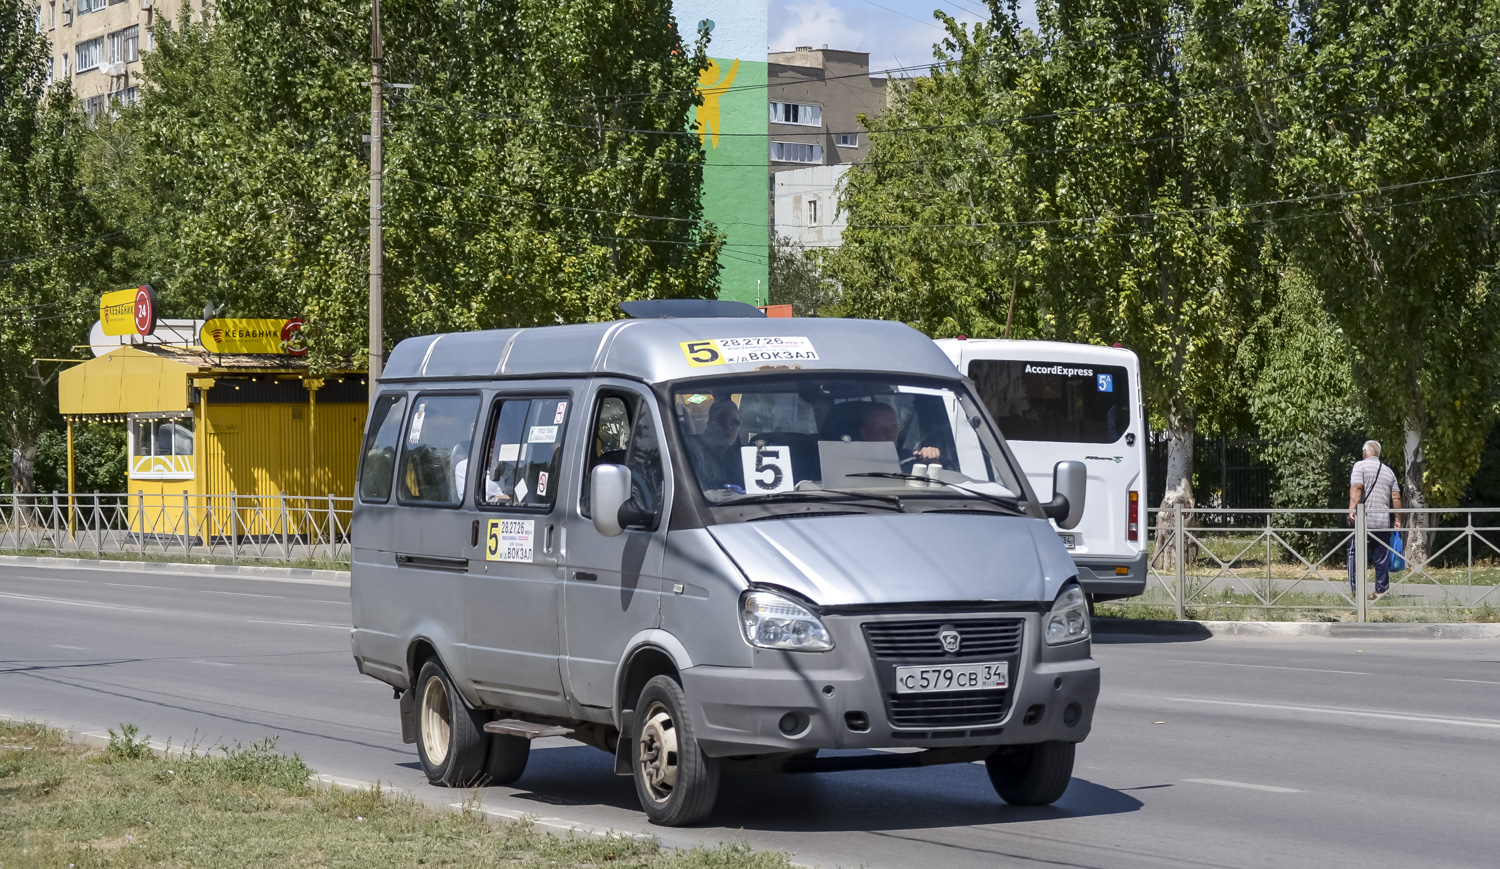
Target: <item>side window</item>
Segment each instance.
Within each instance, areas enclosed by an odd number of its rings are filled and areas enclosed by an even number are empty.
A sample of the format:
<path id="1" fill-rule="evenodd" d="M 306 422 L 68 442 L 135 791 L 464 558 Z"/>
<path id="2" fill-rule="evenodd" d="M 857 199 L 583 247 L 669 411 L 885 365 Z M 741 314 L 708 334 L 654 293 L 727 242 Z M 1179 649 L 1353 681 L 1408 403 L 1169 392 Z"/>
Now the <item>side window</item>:
<path id="1" fill-rule="evenodd" d="M 388 501 L 392 486 L 392 478 L 406 399 L 405 395 L 385 395 L 378 400 L 371 420 L 379 420 L 378 425 L 371 427 L 366 440 L 359 487 L 362 501 L 383 503 Z"/>
<path id="2" fill-rule="evenodd" d="M 595 408 L 592 442 L 586 451 L 586 474 L 591 474 L 594 467 L 601 464 L 621 464 L 630 469 L 632 477 L 632 505 L 654 517 L 647 530 L 654 530 L 659 519 L 664 487 L 661 442 L 649 410 L 637 396 L 624 393 L 601 393 Z M 590 517 L 587 476 L 582 487 L 581 513 Z"/>
<path id="3" fill-rule="evenodd" d="M 474 495 L 479 506 L 506 508 L 552 508 L 559 484 L 558 469 L 570 401 L 565 397 L 505 398 L 497 398 L 492 410 L 483 462 L 484 473 Z"/>
<path id="4" fill-rule="evenodd" d="M 398 477 L 398 501 L 436 506 L 457 506 L 462 500 L 475 419 L 481 401 L 476 395 L 425 395 L 416 398 L 407 430 Z"/>

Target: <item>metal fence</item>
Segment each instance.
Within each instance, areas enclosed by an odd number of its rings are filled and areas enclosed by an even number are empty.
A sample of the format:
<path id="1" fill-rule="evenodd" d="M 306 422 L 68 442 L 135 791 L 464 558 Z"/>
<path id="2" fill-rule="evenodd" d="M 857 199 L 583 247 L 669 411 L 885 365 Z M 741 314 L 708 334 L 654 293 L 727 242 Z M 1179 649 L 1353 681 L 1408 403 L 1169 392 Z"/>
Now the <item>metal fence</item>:
<path id="1" fill-rule="evenodd" d="M 1391 571 L 1388 592 L 1374 600 L 1373 564 L 1381 553 L 1392 554 L 1397 547 L 1369 529 L 1364 505 L 1359 506 L 1351 523 L 1348 510 L 1247 510 L 1195 509 L 1149 510 L 1151 525 L 1147 592 L 1129 603 L 1145 610 L 1137 614 L 1180 618 L 1287 618 L 1365 621 L 1396 620 L 1440 621 L 1461 620 L 1500 608 L 1500 509 L 1449 510 L 1433 509 L 1390 511 L 1402 519 L 1406 563 L 1403 570 Z M 1367 539 L 1367 546 L 1351 547 L 1354 539 Z M 1414 518 L 1427 527 L 1412 529 Z"/>
<path id="2" fill-rule="evenodd" d="M 332 495 L 310 496 L 249 496 L 230 493 L 225 495 L 58 493 L 45 494 L 0 494 L 0 552 L 102 557 L 132 555 L 140 559 L 302 563 L 312 566 L 330 566 L 349 559 L 349 531 L 354 499 Z"/>

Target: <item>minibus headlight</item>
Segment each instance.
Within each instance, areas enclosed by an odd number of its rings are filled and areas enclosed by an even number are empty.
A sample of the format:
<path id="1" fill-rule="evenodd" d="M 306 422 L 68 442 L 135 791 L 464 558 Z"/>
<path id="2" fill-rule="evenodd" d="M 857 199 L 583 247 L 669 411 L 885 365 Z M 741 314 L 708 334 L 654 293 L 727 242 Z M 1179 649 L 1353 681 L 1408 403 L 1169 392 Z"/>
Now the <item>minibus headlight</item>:
<path id="1" fill-rule="evenodd" d="M 1091 636 L 1087 600 L 1080 587 L 1075 584 L 1070 584 L 1058 596 L 1046 618 L 1043 638 L 1048 645 L 1058 645 L 1087 639 Z"/>
<path id="2" fill-rule="evenodd" d="M 765 591 L 753 591 L 745 594 L 741 601 L 741 626 L 747 642 L 758 648 L 804 651 L 827 651 L 833 648 L 832 638 L 820 619 L 800 604 L 782 595 Z"/>

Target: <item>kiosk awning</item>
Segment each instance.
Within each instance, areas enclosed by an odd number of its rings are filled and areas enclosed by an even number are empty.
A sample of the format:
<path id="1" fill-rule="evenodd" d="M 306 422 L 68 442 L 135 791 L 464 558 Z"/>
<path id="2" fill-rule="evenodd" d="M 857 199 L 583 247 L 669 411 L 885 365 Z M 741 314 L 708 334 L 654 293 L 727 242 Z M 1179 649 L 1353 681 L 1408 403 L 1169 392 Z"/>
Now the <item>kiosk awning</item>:
<path id="1" fill-rule="evenodd" d="M 131 347 L 122 348 L 62 371 L 59 375 L 59 400 L 61 413 L 67 416 L 123 415 L 133 413 L 179 412 L 186 416 L 189 410 L 189 378 L 198 372 L 198 368 Z"/>

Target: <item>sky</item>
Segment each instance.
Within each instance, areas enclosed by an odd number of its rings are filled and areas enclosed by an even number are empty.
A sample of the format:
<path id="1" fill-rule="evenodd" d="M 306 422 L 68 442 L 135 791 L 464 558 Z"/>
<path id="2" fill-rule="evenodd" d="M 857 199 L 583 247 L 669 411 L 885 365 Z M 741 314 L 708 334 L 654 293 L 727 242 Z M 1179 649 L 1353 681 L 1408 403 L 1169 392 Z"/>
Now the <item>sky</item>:
<path id="1" fill-rule="evenodd" d="M 770 50 L 788 50 L 801 45 L 869 52 L 872 71 L 931 63 L 933 43 L 945 37 L 942 25 L 931 13 L 939 8 L 963 22 L 972 23 L 987 17 L 984 0 L 770 0 L 769 17 Z M 1034 23 L 1034 0 L 1021 0 L 1022 23 Z"/>

